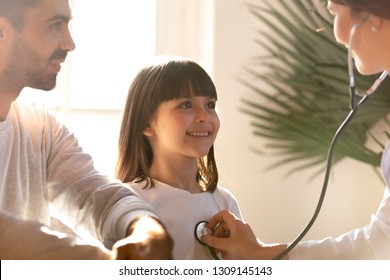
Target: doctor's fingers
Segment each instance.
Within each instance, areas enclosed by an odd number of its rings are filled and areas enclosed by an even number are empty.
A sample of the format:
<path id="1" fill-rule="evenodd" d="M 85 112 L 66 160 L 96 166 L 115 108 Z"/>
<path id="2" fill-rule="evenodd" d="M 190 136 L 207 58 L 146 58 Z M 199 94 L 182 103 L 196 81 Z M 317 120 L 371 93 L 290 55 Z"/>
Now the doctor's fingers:
<path id="1" fill-rule="evenodd" d="M 214 228 L 213 227 L 212 235 L 221 238 L 225 238 L 230 236 L 230 232 L 229 228 L 226 224 L 226 223 L 223 222 L 219 224 Z"/>
<path id="2" fill-rule="evenodd" d="M 221 238 L 214 236 L 207 234 L 209 235 L 203 235 L 201 238 L 202 242 L 206 243 L 208 246 L 220 251 L 224 252 L 228 252 L 227 251 L 231 245 L 232 241 L 231 242 L 230 238 Z"/>
<path id="3" fill-rule="evenodd" d="M 225 229 L 227 229 L 229 232 L 229 227 L 234 226 L 234 225 L 238 219 L 234 214 L 226 210 L 223 210 L 212 217 L 209 221 L 208 226 L 210 229 L 214 229 L 220 224 L 224 225 Z"/>

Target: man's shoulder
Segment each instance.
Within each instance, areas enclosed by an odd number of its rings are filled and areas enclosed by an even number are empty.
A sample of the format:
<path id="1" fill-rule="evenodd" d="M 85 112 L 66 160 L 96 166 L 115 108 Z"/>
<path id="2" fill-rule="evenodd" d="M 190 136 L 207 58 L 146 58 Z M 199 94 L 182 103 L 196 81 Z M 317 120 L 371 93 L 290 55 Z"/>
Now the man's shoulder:
<path id="1" fill-rule="evenodd" d="M 39 103 L 15 100 L 11 107 L 11 112 L 20 120 L 26 121 L 31 123 L 32 122 L 46 122 L 51 120 L 60 121 L 56 113 L 52 110 L 43 104 Z"/>
<path id="2" fill-rule="evenodd" d="M 43 104 L 24 101 L 22 100 L 17 100 L 15 101 L 14 101 L 11 107 L 11 111 L 15 114 L 22 117 L 29 117 L 27 116 L 33 117 L 37 117 L 42 115 L 46 115 L 48 112 L 45 108 Z"/>

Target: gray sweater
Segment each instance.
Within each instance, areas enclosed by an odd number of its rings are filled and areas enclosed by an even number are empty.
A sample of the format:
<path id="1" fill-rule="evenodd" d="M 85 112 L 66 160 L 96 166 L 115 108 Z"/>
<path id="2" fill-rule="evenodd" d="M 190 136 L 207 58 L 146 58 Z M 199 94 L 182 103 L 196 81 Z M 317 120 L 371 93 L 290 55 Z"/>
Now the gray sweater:
<path id="1" fill-rule="evenodd" d="M 0 123 L 0 259 L 109 259 L 109 251 L 103 248 L 82 244 L 80 240 L 69 236 L 60 235 L 49 230 L 51 216 L 59 219 L 84 240 L 98 240 L 109 249 L 116 241 L 125 237 L 126 228 L 133 219 L 140 214 L 155 215 L 150 205 L 141 200 L 128 188 L 119 182 L 101 174 L 95 170 L 91 157 L 83 151 L 74 135 L 50 113 L 40 106 L 29 104 L 21 104 L 16 101 L 12 105 L 6 120 Z M 114 147 L 101 147 L 110 149 Z"/>

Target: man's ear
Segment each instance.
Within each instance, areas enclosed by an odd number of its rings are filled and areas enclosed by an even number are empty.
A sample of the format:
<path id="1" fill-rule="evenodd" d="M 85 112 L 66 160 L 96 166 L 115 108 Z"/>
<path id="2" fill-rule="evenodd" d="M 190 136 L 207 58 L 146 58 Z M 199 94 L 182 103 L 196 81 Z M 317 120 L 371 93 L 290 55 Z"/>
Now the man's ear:
<path id="1" fill-rule="evenodd" d="M 5 29 L 4 18 L 2 17 L 0 17 L 0 40 L 3 40 L 4 37 L 6 32 L 5 33 Z"/>
<path id="2" fill-rule="evenodd" d="M 12 26 L 8 19 L 5 18 L 0 16 L 0 46 L 4 46 L 7 42 L 10 42 L 12 35 Z"/>

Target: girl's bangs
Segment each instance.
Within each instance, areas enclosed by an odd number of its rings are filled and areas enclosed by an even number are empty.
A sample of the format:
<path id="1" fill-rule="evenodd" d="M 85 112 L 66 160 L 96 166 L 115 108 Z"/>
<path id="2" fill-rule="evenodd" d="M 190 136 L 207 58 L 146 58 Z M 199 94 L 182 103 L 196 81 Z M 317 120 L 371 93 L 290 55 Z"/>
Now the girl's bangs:
<path id="1" fill-rule="evenodd" d="M 215 86 L 211 78 L 204 69 L 194 62 L 190 61 L 170 61 L 159 69 L 156 85 L 157 92 L 155 92 L 154 97 L 161 102 L 179 98 L 188 98 L 196 96 L 204 96 L 217 99 L 217 94 Z"/>

